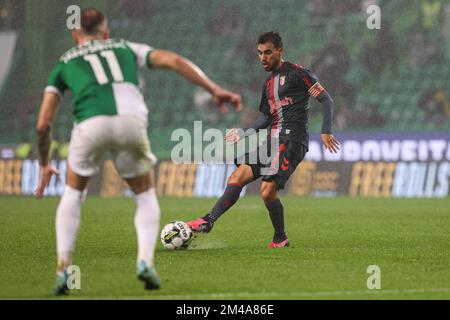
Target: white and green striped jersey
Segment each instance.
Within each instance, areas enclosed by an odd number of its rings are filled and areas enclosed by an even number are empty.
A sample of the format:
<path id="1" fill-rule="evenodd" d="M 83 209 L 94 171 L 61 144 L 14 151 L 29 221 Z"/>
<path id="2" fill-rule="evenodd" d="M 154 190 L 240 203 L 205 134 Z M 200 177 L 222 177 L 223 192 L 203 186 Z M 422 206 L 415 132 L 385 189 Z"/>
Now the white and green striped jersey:
<path id="1" fill-rule="evenodd" d="M 49 77 L 45 92 L 54 92 L 62 95 L 66 89 L 73 92 L 73 113 L 77 123 L 92 117 L 100 115 L 116 115 L 121 114 L 134 115 L 147 121 L 148 110 L 138 86 L 138 68 L 146 66 L 151 67 L 149 53 L 154 49 L 148 45 L 129 42 L 122 39 L 110 39 L 106 40 L 93 40 L 72 48 L 62 55 Z"/>

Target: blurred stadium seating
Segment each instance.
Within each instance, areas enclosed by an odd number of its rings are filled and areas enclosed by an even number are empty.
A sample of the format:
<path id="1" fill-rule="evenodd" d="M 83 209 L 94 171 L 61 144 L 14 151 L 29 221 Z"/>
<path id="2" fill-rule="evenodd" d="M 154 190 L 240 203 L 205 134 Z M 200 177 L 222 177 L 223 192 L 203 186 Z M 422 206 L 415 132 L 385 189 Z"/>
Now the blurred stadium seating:
<path id="1" fill-rule="evenodd" d="M 336 125 L 338 131 L 450 131 L 450 75 L 449 32 L 443 27 L 450 22 L 449 3 L 441 0 L 435 26 L 428 23 L 423 8 L 427 1 L 414 0 L 378 1 L 382 8 L 382 30 L 370 30 L 366 28 L 367 14 L 361 5 L 367 1 L 328 2 L 334 4 L 321 11 L 319 0 L 282 0 L 278 1 L 246 0 L 211 1 L 205 0 L 186 0 L 172 1 L 156 0 L 144 1 L 98 0 L 94 1 L 74 1 L 81 5 L 95 6 L 108 12 L 113 37 L 120 37 L 181 53 L 199 65 L 218 83 L 242 93 L 247 110 L 242 117 L 233 113 L 226 116 L 217 113 L 199 89 L 174 74 L 162 71 L 142 71 L 143 90 L 150 109 L 150 131 L 154 150 L 164 154 L 172 129 L 182 127 L 191 128 L 193 119 L 206 120 L 211 126 L 222 128 L 243 125 L 258 108 L 261 84 L 266 76 L 258 64 L 255 48 L 258 33 L 276 29 L 284 37 L 286 59 L 311 68 L 331 91 L 336 103 Z M 73 1 L 42 0 L 38 1 L 0 1 L 1 16 L 0 31 L 17 31 L 19 36 L 12 65 L 0 91 L 0 143 L 34 142 L 34 126 L 42 93 L 49 70 L 63 52 L 72 46 L 70 34 L 65 27 L 66 9 Z M 66 96 L 54 129 L 54 138 L 64 142 L 69 139 L 71 123 L 70 96 Z M 318 105 L 313 102 L 311 131 L 319 131 L 321 120 Z M 328 56 L 335 59 L 335 66 L 324 66 L 318 57 Z M 340 56 L 336 56 L 336 44 L 343 49 Z M 342 59 L 348 61 L 348 65 L 342 66 Z M 402 15 L 395 14 L 401 9 Z"/>

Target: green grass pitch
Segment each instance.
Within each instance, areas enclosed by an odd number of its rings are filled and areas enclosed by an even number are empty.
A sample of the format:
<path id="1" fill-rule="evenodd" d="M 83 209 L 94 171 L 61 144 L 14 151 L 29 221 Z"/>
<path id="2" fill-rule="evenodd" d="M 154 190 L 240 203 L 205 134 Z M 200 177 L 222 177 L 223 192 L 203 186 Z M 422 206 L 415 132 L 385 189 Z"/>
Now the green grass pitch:
<path id="1" fill-rule="evenodd" d="M 156 253 L 156 267 L 162 279 L 162 289 L 156 292 L 147 292 L 135 277 L 136 240 L 133 221 L 135 206 L 134 199 L 105 199 L 89 197 L 83 207 L 80 230 L 73 262 L 81 268 L 81 290 L 74 290 L 67 299 L 281 299 L 450 299 L 450 199 L 355 199 L 347 198 L 321 199 L 284 196 L 285 220 L 292 248 L 271 250 L 266 248 L 271 239 L 272 229 L 267 212 L 260 198 L 247 195 L 217 222 L 211 234 L 199 236 L 189 250 L 172 252 L 165 250 L 159 241 Z M 0 197 L 0 299 L 54 299 L 51 294 L 55 279 L 55 244 L 54 217 L 59 198 L 48 198 L 40 201 L 30 198 Z M 207 212 L 214 203 L 215 199 L 198 199 L 160 198 L 162 211 L 161 226 L 172 220 L 184 220 L 194 218 Z M 381 270 L 381 290 L 367 290 L 368 265 L 378 265 Z"/>

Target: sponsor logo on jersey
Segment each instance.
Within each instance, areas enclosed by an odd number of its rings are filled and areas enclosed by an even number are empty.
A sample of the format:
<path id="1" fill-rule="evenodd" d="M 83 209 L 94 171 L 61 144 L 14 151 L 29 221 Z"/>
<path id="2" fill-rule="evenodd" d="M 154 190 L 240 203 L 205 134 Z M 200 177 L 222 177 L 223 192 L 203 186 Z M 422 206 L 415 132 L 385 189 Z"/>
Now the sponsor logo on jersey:
<path id="1" fill-rule="evenodd" d="M 269 102 L 271 112 L 273 112 L 279 108 L 280 107 L 282 107 L 294 104 L 293 99 L 290 97 L 286 97 L 283 99 L 275 102 L 271 100 L 267 101 Z"/>

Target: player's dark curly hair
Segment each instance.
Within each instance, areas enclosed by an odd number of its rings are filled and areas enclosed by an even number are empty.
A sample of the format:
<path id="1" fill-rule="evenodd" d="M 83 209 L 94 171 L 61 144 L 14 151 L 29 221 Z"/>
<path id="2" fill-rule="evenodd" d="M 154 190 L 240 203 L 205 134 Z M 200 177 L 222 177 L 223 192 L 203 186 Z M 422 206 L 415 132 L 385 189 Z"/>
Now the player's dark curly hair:
<path id="1" fill-rule="evenodd" d="M 88 35 L 93 35 L 99 32 L 99 27 L 100 27 L 106 18 L 102 12 L 94 8 L 86 8 L 88 9 L 83 9 L 81 13 L 81 27 L 84 33 Z"/>
<path id="2" fill-rule="evenodd" d="M 281 36 L 280 37 L 279 33 L 272 31 L 268 32 L 266 32 L 260 35 L 258 40 L 258 44 L 263 44 L 268 42 L 272 42 L 275 48 L 283 48 L 283 44 Z"/>

